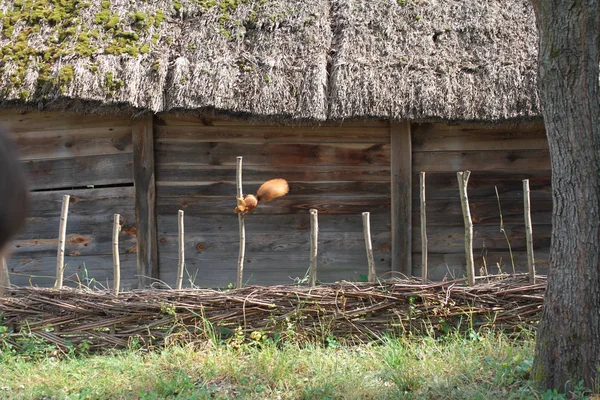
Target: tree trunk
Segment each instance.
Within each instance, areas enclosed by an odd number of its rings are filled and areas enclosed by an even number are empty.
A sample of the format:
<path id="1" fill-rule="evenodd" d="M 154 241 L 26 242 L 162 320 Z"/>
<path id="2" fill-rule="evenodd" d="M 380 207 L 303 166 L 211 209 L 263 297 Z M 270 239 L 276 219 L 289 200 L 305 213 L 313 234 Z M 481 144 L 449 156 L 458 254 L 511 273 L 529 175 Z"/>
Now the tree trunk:
<path id="1" fill-rule="evenodd" d="M 598 368 L 600 361 L 600 97 L 599 93 L 600 33 L 600 0 L 533 0 L 539 36 L 539 86 L 542 109 L 549 143 L 552 168 L 553 224 L 548 281 L 544 307 L 537 335 L 536 350 L 532 378 L 545 388 L 568 390 L 583 380 L 588 388 L 598 390 Z"/>

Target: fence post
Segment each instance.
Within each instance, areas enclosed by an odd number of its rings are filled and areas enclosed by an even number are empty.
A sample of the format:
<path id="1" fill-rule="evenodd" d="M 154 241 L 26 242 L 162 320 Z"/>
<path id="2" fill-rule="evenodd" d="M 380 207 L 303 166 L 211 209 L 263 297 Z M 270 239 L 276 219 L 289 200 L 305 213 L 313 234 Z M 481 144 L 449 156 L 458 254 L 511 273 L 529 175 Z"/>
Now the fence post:
<path id="1" fill-rule="evenodd" d="M 0 257 L 0 297 L 3 297 L 7 295 L 10 287 L 10 280 L 7 263 L 5 258 L 4 257 Z"/>
<path id="2" fill-rule="evenodd" d="M 532 225 L 531 216 L 530 194 L 529 179 L 525 179 L 523 182 L 524 212 L 525 224 L 526 239 L 527 249 L 527 256 L 529 277 L 529 281 L 531 284 L 535 284 L 535 265 L 533 243 Z"/>
<path id="3" fill-rule="evenodd" d="M 310 209 L 311 230 L 310 239 L 310 259 L 309 276 L 309 280 L 308 285 L 313 288 L 316 284 L 317 276 L 317 264 L 318 242 L 318 211 L 315 209 Z"/>
<path id="4" fill-rule="evenodd" d="M 184 211 L 179 209 L 178 214 L 178 231 L 179 253 L 179 260 L 176 287 L 178 290 L 182 289 L 183 276 L 185 267 L 184 247 Z"/>
<path id="5" fill-rule="evenodd" d="M 373 253 L 372 242 L 371 238 L 370 225 L 370 212 L 363 212 L 362 214 L 364 237 L 367 255 L 368 265 L 368 282 L 374 283 L 376 278 L 375 263 Z"/>
<path id="6" fill-rule="evenodd" d="M 243 274 L 245 251 L 245 222 L 242 213 L 238 213 L 239 229 L 239 250 L 237 270 L 237 280 L 236 287 L 240 289 L 243 285 Z M 238 155 L 237 159 L 236 174 L 237 198 L 243 198 L 242 181 L 242 163 L 243 157 Z"/>
<path id="7" fill-rule="evenodd" d="M 465 229 L 465 248 L 467 276 L 468 285 L 473 286 L 475 282 L 475 275 L 473 251 L 472 240 L 473 242 L 473 225 L 469 206 L 467 190 L 468 181 L 471 173 L 470 171 L 457 172 L 457 176 L 460 194 L 461 204 L 463 214 Z"/>
<path id="8" fill-rule="evenodd" d="M 121 229 L 120 218 L 120 214 L 114 214 L 113 229 L 113 277 L 114 275 L 113 284 L 113 295 L 118 296 L 120 289 L 120 268 L 119 245 L 119 233 Z"/>
<path id="9" fill-rule="evenodd" d="M 421 224 L 422 260 L 421 264 L 422 266 L 422 283 L 425 284 L 428 278 L 428 242 L 426 230 L 426 201 L 425 180 L 426 172 L 420 172 L 420 220 Z"/>
<path id="10" fill-rule="evenodd" d="M 62 289 L 63 285 L 64 269 L 65 239 L 69 204 L 70 199 L 70 195 L 64 195 L 63 198 L 61 213 L 59 231 L 57 258 L 56 278 L 55 285 L 54 285 L 56 289 Z"/>

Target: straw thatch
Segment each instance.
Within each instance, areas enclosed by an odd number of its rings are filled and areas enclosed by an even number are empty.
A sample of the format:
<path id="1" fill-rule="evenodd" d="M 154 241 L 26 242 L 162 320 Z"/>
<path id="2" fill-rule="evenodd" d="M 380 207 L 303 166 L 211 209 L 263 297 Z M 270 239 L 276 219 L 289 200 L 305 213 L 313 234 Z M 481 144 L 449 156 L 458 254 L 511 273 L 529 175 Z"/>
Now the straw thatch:
<path id="1" fill-rule="evenodd" d="M 540 276 L 536 285 L 528 285 L 526 275 L 511 277 L 490 277 L 473 287 L 464 286 L 464 280 L 423 285 L 413 280 L 392 279 L 378 284 L 360 283 L 335 283 L 312 288 L 293 286 L 247 287 L 224 292 L 213 290 L 142 290 L 122 293 L 116 298 L 108 291 L 85 291 L 73 289 L 12 288 L 10 297 L 0 298 L 0 325 L 8 327 L 8 331 L 0 334 L 0 340 L 17 346 L 32 335 L 63 347 L 85 343 L 96 350 L 126 346 L 132 340 L 150 346 L 158 346 L 179 339 L 190 341 L 219 337 L 222 341 L 236 335 L 251 339 L 263 338 L 294 340 L 319 340 L 331 335 L 339 340 L 358 342 L 372 340 L 387 334 L 437 334 L 457 329 L 501 329 L 507 332 L 519 332 L 526 328 L 536 328 L 542 306 L 546 279 Z"/>
<path id="2" fill-rule="evenodd" d="M 428 119 L 475 120 L 523 119 L 540 116 L 536 91 L 536 36 L 533 14 L 528 0 L 461 1 L 423 0 L 304 0 L 300 1 L 228 0 L 85 1 L 81 0 L 0 0 L 0 60 L 0 104 L 4 106 L 33 106 L 41 108 L 64 108 L 168 111 L 212 109 L 228 113 L 280 118 L 317 120 L 368 117 L 423 120 Z"/>

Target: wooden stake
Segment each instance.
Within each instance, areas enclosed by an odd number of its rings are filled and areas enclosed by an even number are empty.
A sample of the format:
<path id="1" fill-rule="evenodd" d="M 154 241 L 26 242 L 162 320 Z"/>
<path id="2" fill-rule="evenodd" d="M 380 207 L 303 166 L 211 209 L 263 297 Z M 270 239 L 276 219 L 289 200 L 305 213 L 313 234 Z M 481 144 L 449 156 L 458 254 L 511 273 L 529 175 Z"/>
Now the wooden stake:
<path id="1" fill-rule="evenodd" d="M 457 176 L 464 222 L 465 228 L 465 250 L 467 273 L 467 279 L 468 285 L 473 286 L 475 282 L 475 272 L 474 265 L 473 248 L 472 244 L 473 240 L 473 225 L 469 206 L 467 190 L 468 181 L 470 176 L 471 171 L 463 171 L 457 172 Z"/>
<path id="2" fill-rule="evenodd" d="M 113 295 L 118 296 L 120 289 L 120 268 L 119 245 L 119 232 L 121 231 L 120 216 L 119 214 L 114 214 L 113 231 L 113 269 L 114 273 L 113 288 Z"/>
<path id="3" fill-rule="evenodd" d="M 239 229 L 239 252 L 237 270 L 237 282 L 236 287 L 240 289 L 243 285 L 243 272 L 245 252 L 245 223 L 244 219 L 240 213 L 238 213 Z M 237 197 L 239 198 L 243 197 L 242 184 L 242 156 L 238 156 L 237 159 L 236 180 L 237 188 Z"/>
<path id="4" fill-rule="evenodd" d="M 178 223 L 179 245 L 179 257 L 178 272 L 176 286 L 178 290 L 182 289 L 183 276 L 185 267 L 184 244 L 184 211 L 179 209 L 178 214 Z"/>
<path id="5" fill-rule="evenodd" d="M 0 297 L 4 297 L 8 294 L 8 290 L 10 287 L 10 280 L 7 263 L 5 258 L 4 257 L 0 257 Z"/>
<path id="6" fill-rule="evenodd" d="M 315 209 L 310 209 L 311 228 L 310 243 L 311 243 L 310 252 L 309 280 L 308 285 L 313 288 L 316 284 L 317 276 L 317 264 L 318 242 L 318 211 Z"/>
<path id="7" fill-rule="evenodd" d="M 375 262 L 374 260 L 372 244 L 370 228 L 370 212 L 363 212 L 362 215 L 364 236 L 367 255 L 368 265 L 368 282 L 374 283 L 376 279 Z"/>
<path id="8" fill-rule="evenodd" d="M 428 278 L 428 242 L 426 230 L 426 201 L 425 178 L 426 172 L 420 172 L 420 209 L 421 223 L 422 263 L 422 283 L 425 284 Z"/>
<path id="9" fill-rule="evenodd" d="M 57 289 L 62 289 L 63 285 L 64 265 L 65 243 L 67 221 L 69 204 L 70 199 L 70 195 L 64 195 L 63 198 L 59 230 L 59 239 L 57 255 L 57 259 L 56 280 L 54 287 Z"/>
<path id="10" fill-rule="evenodd" d="M 529 277 L 529 283 L 535 284 L 535 265 L 533 245 L 532 223 L 531 218 L 530 191 L 529 182 L 528 178 L 523 181 L 524 214 L 525 222 L 526 239 L 527 249 L 527 254 Z"/>

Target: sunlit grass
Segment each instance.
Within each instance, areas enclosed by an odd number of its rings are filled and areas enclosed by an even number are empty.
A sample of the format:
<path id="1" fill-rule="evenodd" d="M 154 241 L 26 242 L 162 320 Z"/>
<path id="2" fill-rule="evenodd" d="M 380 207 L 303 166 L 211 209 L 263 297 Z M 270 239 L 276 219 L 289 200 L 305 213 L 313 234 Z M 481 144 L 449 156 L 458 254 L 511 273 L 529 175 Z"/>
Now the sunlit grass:
<path id="1" fill-rule="evenodd" d="M 186 346 L 176 345 L 158 352 L 126 351 L 102 355 L 82 355 L 61 357 L 36 357 L 6 351 L 1 355 L 0 398 L 17 399 L 47 398 L 66 399 L 150 399 L 175 398 L 320 399 L 521 399 L 544 398 L 531 387 L 528 377 L 533 355 L 533 337 L 527 334 L 518 340 L 512 340 L 501 334 L 473 334 L 467 335 L 452 334 L 440 339 L 430 337 L 410 338 L 384 338 L 377 342 L 354 346 L 341 346 L 333 339 L 326 345 L 263 342 L 232 345 L 210 342 Z"/>

